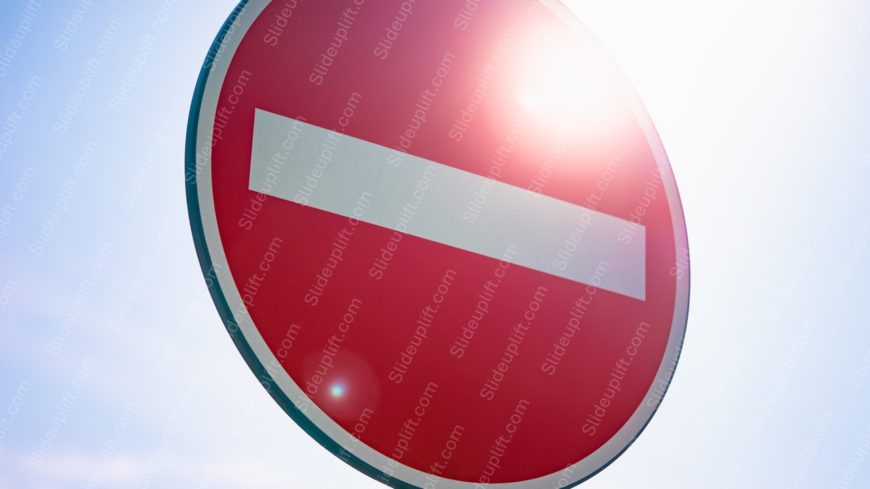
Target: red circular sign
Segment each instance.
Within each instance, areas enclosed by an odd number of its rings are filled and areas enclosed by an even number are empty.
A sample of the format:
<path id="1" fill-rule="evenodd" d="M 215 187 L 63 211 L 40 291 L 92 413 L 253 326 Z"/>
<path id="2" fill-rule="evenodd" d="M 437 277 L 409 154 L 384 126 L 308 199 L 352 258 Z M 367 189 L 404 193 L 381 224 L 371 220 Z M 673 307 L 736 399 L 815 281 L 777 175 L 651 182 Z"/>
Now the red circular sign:
<path id="1" fill-rule="evenodd" d="M 556 2 L 535 0 L 321 1 L 242 2 L 222 30 L 204 66 L 191 114 L 187 160 L 189 208 L 197 249 L 212 295 L 235 343 L 264 386 L 297 423 L 329 450 L 365 473 L 395 487 L 571 487 L 604 468 L 634 440 L 659 406 L 676 364 L 684 334 L 688 300 L 688 257 L 684 221 L 671 169 L 649 119 L 604 49 Z"/>

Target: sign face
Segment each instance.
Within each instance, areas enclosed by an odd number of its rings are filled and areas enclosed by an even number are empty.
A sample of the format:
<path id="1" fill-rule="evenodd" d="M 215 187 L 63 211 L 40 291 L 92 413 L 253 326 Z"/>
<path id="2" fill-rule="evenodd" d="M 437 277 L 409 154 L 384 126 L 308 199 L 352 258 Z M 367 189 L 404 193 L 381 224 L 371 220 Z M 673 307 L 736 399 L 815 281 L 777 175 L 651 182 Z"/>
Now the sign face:
<path id="1" fill-rule="evenodd" d="M 559 2 L 539 0 L 403 0 L 257 1 L 241 2 L 225 25 L 205 62 L 194 99 L 189 126 L 186 175 L 191 223 L 200 261 L 214 300 L 230 335 L 258 379 L 295 422 L 330 451 L 363 472 L 395 488 L 558 488 L 575 486 L 607 466 L 640 434 L 661 402 L 676 365 L 685 330 L 689 287 L 686 230 L 673 175 L 648 116 L 605 51 Z"/>

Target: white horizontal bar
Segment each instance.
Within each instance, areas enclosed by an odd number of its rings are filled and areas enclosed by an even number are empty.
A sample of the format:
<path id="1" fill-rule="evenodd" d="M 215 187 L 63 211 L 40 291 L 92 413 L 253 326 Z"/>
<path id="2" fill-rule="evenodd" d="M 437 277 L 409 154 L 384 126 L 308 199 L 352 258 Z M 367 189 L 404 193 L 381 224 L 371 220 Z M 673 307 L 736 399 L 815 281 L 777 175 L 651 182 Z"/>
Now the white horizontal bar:
<path id="1" fill-rule="evenodd" d="M 518 265 L 641 300 L 645 299 L 645 228 L 622 219 L 494 180 L 303 122 L 258 109 L 256 113 L 249 186 L 251 190 L 369 223 L 495 259 L 504 259 L 509 245 L 517 250 L 508 261 Z M 627 226 L 635 230 L 628 244 L 616 239 Z M 363 193 L 370 197 L 361 216 L 359 204 Z M 486 204 L 469 207 L 482 194 Z M 578 227 L 585 230 L 578 237 L 575 231 Z M 566 260 L 566 251 L 573 251 Z"/>

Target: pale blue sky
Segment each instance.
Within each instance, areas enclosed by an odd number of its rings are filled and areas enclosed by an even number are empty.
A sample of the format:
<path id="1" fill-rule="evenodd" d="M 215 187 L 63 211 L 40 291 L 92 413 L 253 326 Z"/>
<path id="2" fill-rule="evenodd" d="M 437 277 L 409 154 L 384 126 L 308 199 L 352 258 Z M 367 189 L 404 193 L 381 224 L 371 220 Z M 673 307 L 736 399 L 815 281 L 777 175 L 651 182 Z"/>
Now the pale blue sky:
<path id="1" fill-rule="evenodd" d="M 375 488 L 380 486 L 330 455 L 290 421 L 254 379 L 225 332 L 204 286 L 188 227 L 183 180 L 183 152 L 188 105 L 200 66 L 215 33 L 234 5 L 233 1 L 93 3 L 62 50 L 56 47 L 79 2 L 43 3 L 31 19 L 22 0 L 3 2 L 0 12 L 0 131 L 8 141 L 0 146 L 0 489 L 80 487 L 195 488 L 274 487 Z M 668 150 L 682 194 L 692 253 L 692 302 L 684 353 L 671 389 L 648 429 L 625 455 L 583 488 L 817 488 L 870 486 L 870 188 L 870 5 L 856 0 L 666 1 L 566 1 L 613 52 L 646 104 Z M 18 48 L 12 47 L 23 22 L 31 23 Z M 11 113 L 17 124 L 3 128 Z"/>

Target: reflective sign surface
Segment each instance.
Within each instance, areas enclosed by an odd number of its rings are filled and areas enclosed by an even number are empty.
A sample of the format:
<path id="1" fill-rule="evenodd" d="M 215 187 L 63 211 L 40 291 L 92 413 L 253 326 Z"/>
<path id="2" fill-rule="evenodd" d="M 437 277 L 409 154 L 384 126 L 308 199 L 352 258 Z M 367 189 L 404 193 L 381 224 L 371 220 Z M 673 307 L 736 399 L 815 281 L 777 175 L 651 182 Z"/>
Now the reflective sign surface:
<path id="1" fill-rule="evenodd" d="M 395 487 L 568 487 L 587 479 L 619 455 L 639 434 L 661 402 L 680 354 L 688 302 L 688 255 L 683 217 L 673 176 L 652 124 L 605 49 L 557 3 L 527 0 L 343 1 L 242 2 L 227 22 L 206 61 L 191 111 L 186 174 L 191 221 L 199 257 L 213 298 L 236 345 L 260 381 L 290 416 L 322 445 L 358 469 Z"/>

